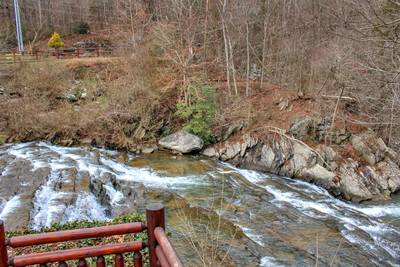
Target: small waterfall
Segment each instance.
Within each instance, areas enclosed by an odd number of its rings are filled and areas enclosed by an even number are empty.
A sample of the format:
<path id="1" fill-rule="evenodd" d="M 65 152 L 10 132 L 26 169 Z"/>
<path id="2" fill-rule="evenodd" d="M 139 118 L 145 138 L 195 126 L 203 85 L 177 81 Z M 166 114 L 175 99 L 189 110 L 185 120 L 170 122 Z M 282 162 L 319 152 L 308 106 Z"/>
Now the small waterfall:
<path id="1" fill-rule="evenodd" d="M 7 216 L 14 211 L 21 205 L 20 196 L 15 196 L 10 199 L 10 200 L 5 202 L 1 207 L 0 205 L 0 220 L 7 220 Z"/>

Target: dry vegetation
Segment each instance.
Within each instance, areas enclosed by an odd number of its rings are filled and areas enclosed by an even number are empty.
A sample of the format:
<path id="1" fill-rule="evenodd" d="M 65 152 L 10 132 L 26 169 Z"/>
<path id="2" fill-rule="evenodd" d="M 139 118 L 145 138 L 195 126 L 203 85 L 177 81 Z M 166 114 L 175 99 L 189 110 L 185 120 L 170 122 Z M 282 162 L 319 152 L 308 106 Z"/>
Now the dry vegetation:
<path id="1" fill-rule="evenodd" d="M 85 140 L 89 143 L 125 148 L 134 148 L 134 145 L 141 141 L 148 141 L 152 139 L 151 131 L 153 126 L 161 123 L 155 114 L 162 111 L 158 104 L 161 93 L 155 91 L 136 74 L 126 71 L 128 64 L 135 64 L 125 60 L 115 59 L 95 58 L 93 59 L 75 59 L 64 61 L 51 60 L 32 64 L 21 64 L 15 71 L 15 77 L 10 83 L 9 88 L 2 97 L 5 101 L 1 104 L 2 128 L 7 130 L 12 139 L 20 140 L 48 139 L 54 142 L 69 145 Z"/>
<path id="2" fill-rule="evenodd" d="M 30 47 L 42 46 L 50 31 L 57 30 L 64 36 L 73 33 L 76 22 L 87 21 L 91 27 L 90 35 L 73 35 L 65 40 L 67 45 L 82 39 L 105 40 L 113 49 L 116 60 L 97 62 L 72 61 L 65 64 L 52 62 L 20 67 L 12 84 L 14 97 L 2 105 L 2 130 L 11 129 L 10 134 L 17 139 L 32 139 L 52 135 L 59 139 L 82 140 L 88 136 L 97 142 L 131 148 L 134 143 L 152 140 L 161 134 L 178 127 L 186 121 L 174 117 L 176 102 L 189 106 L 202 97 L 199 88 L 206 83 L 216 88 L 218 107 L 212 127 L 216 133 L 234 122 L 241 121 L 252 130 L 265 125 L 287 128 L 293 117 L 308 115 L 328 117 L 332 127 L 346 128 L 351 131 L 366 127 L 374 128 L 392 148 L 399 148 L 400 132 L 397 127 L 400 122 L 399 75 L 399 52 L 400 4 L 399 0 L 298 0 L 253 0 L 249 1 L 205 0 L 174 0 L 156 1 L 130 0 L 80 1 L 80 6 L 71 1 L 39 1 L 27 0 L 22 3 L 22 21 L 26 26 L 25 37 Z M 12 5 L 9 0 L 1 4 L 2 19 L 1 44 L 4 48 L 13 43 Z M 88 91 L 86 100 L 70 103 L 56 98 L 72 86 L 73 80 L 79 80 Z M 279 103 L 289 99 L 289 109 L 280 110 Z"/>

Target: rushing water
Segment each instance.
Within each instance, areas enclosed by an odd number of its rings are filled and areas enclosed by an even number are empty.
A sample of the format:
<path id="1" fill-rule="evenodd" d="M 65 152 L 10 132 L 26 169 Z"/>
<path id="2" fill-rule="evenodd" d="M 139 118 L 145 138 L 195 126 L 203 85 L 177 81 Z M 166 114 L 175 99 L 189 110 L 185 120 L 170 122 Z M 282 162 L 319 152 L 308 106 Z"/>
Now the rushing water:
<path id="1" fill-rule="evenodd" d="M 300 181 L 236 168 L 228 164 L 194 156 L 176 156 L 160 153 L 144 156 L 138 156 L 100 149 L 66 148 L 38 142 L 4 146 L 0 148 L 1 171 L 0 184 L 0 218 L 15 226 L 28 226 L 36 230 L 54 223 L 81 219 L 96 220 L 106 220 L 117 214 L 137 210 L 142 211 L 146 202 L 161 201 L 169 207 L 168 223 L 177 240 L 186 236 L 181 225 L 185 222 L 203 232 L 212 229 L 213 233 L 205 237 L 217 236 L 220 265 L 255 266 L 400 266 L 400 196 L 395 196 L 391 202 L 362 204 L 358 205 L 337 200 L 322 188 Z M 91 184 L 96 177 L 102 177 L 106 174 L 114 175 L 116 182 L 106 182 L 103 186 L 107 196 L 107 204 L 94 193 Z M 189 242 L 178 245 L 178 250 L 188 265 L 196 266 L 202 262 L 198 249 L 187 249 Z M 143 201 L 131 201 L 123 185 L 132 186 L 129 182 L 143 184 L 146 192 Z M 197 209 L 196 213 L 186 217 L 179 211 Z M 185 202 L 188 207 L 180 209 L 177 200 Z M 175 195 L 173 202 L 167 193 Z M 206 221 L 216 219 L 216 223 L 212 224 Z M 199 220 L 199 210 L 203 215 Z"/>

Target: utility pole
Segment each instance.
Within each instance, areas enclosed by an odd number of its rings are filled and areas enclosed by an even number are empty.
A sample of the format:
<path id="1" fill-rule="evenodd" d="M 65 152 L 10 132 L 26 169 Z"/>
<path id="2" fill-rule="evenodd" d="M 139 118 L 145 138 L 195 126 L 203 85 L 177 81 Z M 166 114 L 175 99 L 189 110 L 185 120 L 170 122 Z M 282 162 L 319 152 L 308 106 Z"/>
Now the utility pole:
<path id="1" fill-rule="evenodd" d="M 23 52 L 24 51 L 23 38 L 21 24 L 20 13 L 20 9 L 18 0 L 14 0 L 15 21 L 16 23 L 16 32 L 18 44 L 18 48 L 19 52 Z"/>

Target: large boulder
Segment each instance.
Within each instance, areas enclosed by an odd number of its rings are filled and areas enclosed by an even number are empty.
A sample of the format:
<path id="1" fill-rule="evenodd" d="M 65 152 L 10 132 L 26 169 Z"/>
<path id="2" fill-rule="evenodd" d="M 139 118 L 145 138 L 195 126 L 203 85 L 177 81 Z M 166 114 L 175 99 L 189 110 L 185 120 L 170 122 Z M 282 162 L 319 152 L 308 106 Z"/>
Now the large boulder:
<path id="1" fill-rule="evenodd" d="M 189 153 L 201 150 L 202 149 L 204 144 L 202 140 L 202 139 L 197 136 L 184 131 L 179 131 L 175 133 L 167 136 L 159 140 L 159 145 L 165 148 L 182 153 Z"/>

